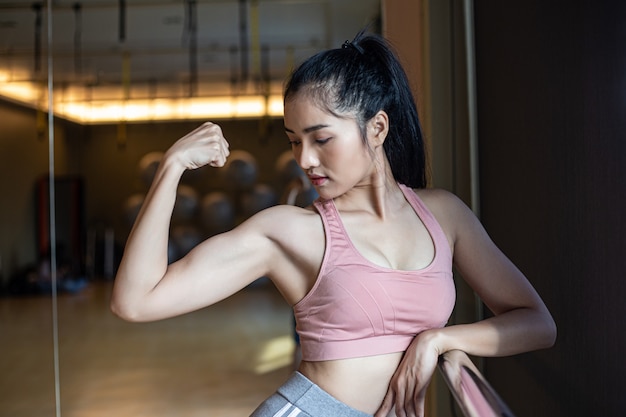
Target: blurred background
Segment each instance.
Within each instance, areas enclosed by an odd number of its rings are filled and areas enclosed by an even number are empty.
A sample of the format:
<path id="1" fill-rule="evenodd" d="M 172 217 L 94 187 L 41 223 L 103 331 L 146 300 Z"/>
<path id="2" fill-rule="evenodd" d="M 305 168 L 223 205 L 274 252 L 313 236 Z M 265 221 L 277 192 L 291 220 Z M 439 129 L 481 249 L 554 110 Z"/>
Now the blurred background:
<path id="1" fill-rule="evenodd" d="M 259 210 L 278 203 L 307 204 L 316 196 L 309 188 L 291 192 L 301 173 L 290 157 L 282 122 L 282 82 L 293 67 L 316 51 L 340 45 L 364 27 L 387 36 L 397 49 L 411 79 L 429 148 L 431 185 L 455 192 L 478 214 L 494 240 L 531 280 L 556 318 L 560 336 L 554 349 L 506 358 L 477 360 L 483 373 L 518 416 L 625 415 L 626 403 L 619 389 L 626 375 L 624 317 L 626 249 L 626 71 L 626 4 L 607 0 L 502 2 L 493 0 L 97 0 L 40 2 L 0 0 L 0 375 L 0 416 L 142 416 L 247 415 L 292 371 L 294 343 L 290 309 L 263 278 L 230 300 L 185 317 L 142 325 L 123 324 L 108 312 L 109 291 L 124 243 L 161 155 L 174 141 L 208 119 L 220 123 L 233 152 L 228 166 L 221 170 L 203 169 L 185 174 L 177 196 L 169 252 L 171 261 L 181 256 L 202 239 L 231 228 Z M 490 314 L 458 278 L 459 301 L 452 322 L 472 321 Z M 429 401 L 430 416 L 448 416 L 456 413 L 447 388 L 435 380 Z M 51 248 L 55 255 L 57 289 L 51 291 Z M 50 223 L 50 188 L 56 214 Z"/>

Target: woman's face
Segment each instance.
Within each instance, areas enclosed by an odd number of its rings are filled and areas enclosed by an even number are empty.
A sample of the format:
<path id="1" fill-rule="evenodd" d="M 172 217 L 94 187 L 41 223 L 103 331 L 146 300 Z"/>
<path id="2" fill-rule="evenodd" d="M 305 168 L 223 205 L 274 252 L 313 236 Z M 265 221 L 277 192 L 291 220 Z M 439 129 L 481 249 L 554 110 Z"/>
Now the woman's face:
<path id="1" fill-rule="evenodd" d="M 337 117 L 323 110 L 306 96 L 299 95 L 292 98 L 285 103 L 284 114 L 285 129 L 293 150 L 296 161 L 305 172 L 322 199 L 331 199 L 342 195 L 356 186 L 368 184 L 374 167 L 371 150 L 363 142 L 355 117 L 347 115 L 344 119 Z"/>

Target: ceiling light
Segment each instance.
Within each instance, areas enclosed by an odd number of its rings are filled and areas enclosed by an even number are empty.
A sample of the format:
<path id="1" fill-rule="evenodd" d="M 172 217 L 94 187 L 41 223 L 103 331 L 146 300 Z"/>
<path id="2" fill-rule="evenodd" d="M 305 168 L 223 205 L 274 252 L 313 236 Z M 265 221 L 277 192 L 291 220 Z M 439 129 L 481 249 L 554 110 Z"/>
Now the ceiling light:
<path id="1" fill-rule="evenodd" d="M 282 117 L 283 113 L 282 94 L 272 94 L 268 96 L 257 94 L 249 94 L 199 97 L 122 99 L 77 99 L 75 95 L 54 94 L 54 112 L 56 116 L 81 124 L 105 124 L 123 122 L 190 120 L 204 120 L 273 117 Z M 8 99 L 47 112 L 47 90 L 31 82 L 6 82 L 0 73 L 0 95 Z"/>

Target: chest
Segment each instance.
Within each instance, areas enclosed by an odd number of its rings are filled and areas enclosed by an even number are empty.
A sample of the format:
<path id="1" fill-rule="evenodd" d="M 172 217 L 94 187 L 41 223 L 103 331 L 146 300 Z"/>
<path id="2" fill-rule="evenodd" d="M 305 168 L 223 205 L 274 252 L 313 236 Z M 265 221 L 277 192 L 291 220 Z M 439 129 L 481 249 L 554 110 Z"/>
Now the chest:
<path id="1" fill-rule="evenodd" d="M 392 213 L 383 221 L 371 217 L 365 214 L 349 214 L 341 216 L 340 223 L 349 241 L 363 258 L 379 266 L 397 270 L 416 270 L 423 269 L 431 263 L 435 254 L 435 246 L 429 231 L 410 206 L 406 208 Z"/>
<path id="2" fill-rule="evenodd" d="M 356 213 L 342 213 L 336 212 L 324 221 L 317 213 L 303 217 L 298 223 L 298 228 L 282 231 L 280 242 L 284 256 L 274 280 L 277 285 L 290 304 L 294 304 L 303 298 L 314 287 L 326 257 L 331 256 L 325 252 L 337 250 L 333 246 L 339 238 L 351 249 L 347 252 L 358 262 L 395 270 L 413 271 L 425 268 L 432 262 L 435 256 L 435 245 L 428 230 L 410 205 L 406 210 L 399 210 L 381 222 L 367 215 Z M 329 248 L 329 238 L 333 241 Z"/>

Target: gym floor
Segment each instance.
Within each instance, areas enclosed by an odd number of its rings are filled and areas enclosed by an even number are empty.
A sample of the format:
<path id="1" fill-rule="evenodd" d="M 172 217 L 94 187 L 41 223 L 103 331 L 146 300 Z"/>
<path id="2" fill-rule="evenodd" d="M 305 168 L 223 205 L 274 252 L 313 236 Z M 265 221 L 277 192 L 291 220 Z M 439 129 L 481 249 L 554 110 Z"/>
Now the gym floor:
<path id="1" fill-rule="evenodd" d="M 292 370 L 293 347 L 291 310 L 272 285 L 261 280 L 256 284 L 213 306 L 184 316 L 152 323 L 127 323 L 113 316 L 108 307 L 112 282 L 94 281 L 77 294 L 59 294 L 57 303 L 58 319 L 58 348 L 60 409 L 62 417 L 190 417 L 201 416 L 224 417 L 247 416 L 288 377 Z M 0 416 L 15 417 L 56 417 L 52 311 L 52 301 L 49 295 L 0 298 Z"/>

